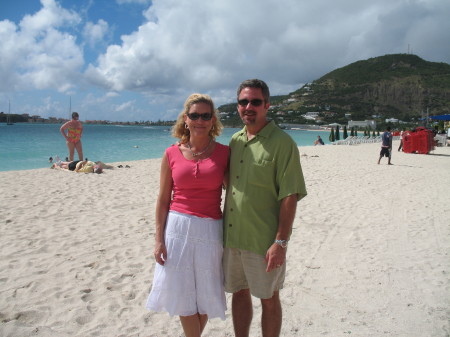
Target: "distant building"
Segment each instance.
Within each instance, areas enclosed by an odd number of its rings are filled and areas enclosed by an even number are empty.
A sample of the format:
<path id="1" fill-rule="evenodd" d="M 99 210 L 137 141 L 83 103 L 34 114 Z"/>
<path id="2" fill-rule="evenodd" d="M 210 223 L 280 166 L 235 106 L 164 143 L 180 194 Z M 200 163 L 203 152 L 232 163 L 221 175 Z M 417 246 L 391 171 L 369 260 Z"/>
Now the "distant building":
<path id="1" fill-rule="evenodd" d="M 376 121 L 372 120 L 367 120 L 363 121 L 349 121 L 348 124 L 348 128 L 357 127 L 361 128 L 365 128 L 368 127 L 372 129 L 376 129 Z"/>
<path id="2" fill-rule="evenodd" d="M 385 122 L 388 123 L 398 123 L 399 121 L 400 120 L 393 118 L 389 118 L 391 119 L 386 119 Z"/>

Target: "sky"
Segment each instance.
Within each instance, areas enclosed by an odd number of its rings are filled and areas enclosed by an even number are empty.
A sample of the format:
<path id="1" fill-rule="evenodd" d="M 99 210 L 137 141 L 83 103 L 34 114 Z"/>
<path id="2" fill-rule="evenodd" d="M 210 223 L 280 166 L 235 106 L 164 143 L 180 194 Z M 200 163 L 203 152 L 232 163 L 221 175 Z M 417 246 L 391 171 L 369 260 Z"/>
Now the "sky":
<path id="1" fill-rule="evenodd" d="M 210 94 L 217 106 L 236 101 L 236 89 L 241 81 L 251 78 L 260 78 L 268 83 L 272 95 L 287 94 L 335 69 L 360 60 L 395 53 L 413 53 L 428 61 L 450 63 L 450 0 L 188 0 L 1 0 L 0 8 L 0 111 L 11 113 L 37 115 L 44 117 L 69 118 L 70 109 L 79 112 L 81 120 L 138 121 L 174 120 L 181 110 L 187 97 L 194 92 Z"/>

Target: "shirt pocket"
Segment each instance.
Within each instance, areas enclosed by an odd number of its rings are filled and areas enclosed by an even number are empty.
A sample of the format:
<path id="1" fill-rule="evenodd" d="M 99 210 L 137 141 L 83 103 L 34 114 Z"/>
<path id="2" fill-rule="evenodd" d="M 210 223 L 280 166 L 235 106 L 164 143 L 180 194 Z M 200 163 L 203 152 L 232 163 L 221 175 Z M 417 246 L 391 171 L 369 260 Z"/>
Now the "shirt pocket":
<path id="1" fill-rule="evenodd" d="M 274 167 L 274 159 L 269 159 L 262 158 L 254 162 L 249 173 L 249 183 L 256 186 L 265 187 L 273 186 L 275 173 Z"/>

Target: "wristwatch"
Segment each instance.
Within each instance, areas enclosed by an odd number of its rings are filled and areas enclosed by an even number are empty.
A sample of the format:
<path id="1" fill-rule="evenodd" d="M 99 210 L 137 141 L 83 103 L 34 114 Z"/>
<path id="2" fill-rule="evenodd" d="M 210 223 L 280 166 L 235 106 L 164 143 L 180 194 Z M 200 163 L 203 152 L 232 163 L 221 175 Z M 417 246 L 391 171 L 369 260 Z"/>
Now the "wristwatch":
<path id="1" fill-rule="evenodd" d="M 275 240 L 274 243 L 275 243 L 282 247 L 283 248 L 287 248 L 288 244 L 288 240 Z"/>

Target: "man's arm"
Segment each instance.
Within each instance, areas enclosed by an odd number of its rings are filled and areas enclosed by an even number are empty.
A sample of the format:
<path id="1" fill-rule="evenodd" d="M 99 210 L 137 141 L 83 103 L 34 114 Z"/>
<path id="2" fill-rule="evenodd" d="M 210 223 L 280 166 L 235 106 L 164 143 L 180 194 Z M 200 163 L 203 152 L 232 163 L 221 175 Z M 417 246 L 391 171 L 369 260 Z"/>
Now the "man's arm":
<path id="1" fill-rule="evenodd" d="M 282 199 L 280 208 L 278 228 L 275 240 L 288 240 L 292 230 L 292 227 L 295 216 L 297 205 L 297 201 L 298 197 L 297 194 L 292 194 Z M 268 250 L 266 254 L 267 267 L 265 271 L 269 272 L 285 263 L 286 257 L 286 248 L 282 248 L 279 244 L 273 243 Z"/>

